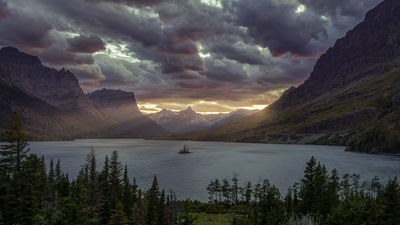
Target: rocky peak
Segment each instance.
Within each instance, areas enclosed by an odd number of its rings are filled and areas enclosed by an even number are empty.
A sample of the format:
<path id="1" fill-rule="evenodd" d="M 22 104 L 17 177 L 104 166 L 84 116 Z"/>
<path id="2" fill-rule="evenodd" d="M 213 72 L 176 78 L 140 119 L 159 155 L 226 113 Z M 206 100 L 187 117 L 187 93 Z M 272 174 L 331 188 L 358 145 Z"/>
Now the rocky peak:
<path id="1" fill-rule="evenodd" d="M 133 92 L 128 92 L 120 90 L 115 90 L 103 88 L 103 89 L 95 91 L 86 95 L 90 100 L 100 107 L 117 107 L 123 105 L 135 105 L 137 108 L 137 104 L 135 96 Z"/>
<path id="2" fill-rule="evenodd" d="M 24 90 L 31 95 L 41 99 L 60 110 L 69 114 L 78 114 L 82 116 L 95 116 L 101 118 L 103 117 L 102 113 L 97 110 L 91 102 L 87 99 L 78 83 L 78 79 L 70 71 L 63 69 L 59 71 L 43 66 L 38 57 L 21 52 L 17 49 L 12 47 L 7 47 L 0 49 L 0 61 L 4 62 L 3 69 L 10 71 L 9 77 L 12 84 Z M 18 74 L 18 79 L 12 77 L 17 77 Z"/>
<path id="3" fill-rule="evenodd" d="M 143 116 L 138 107 L 137 102 L 135 96 L 133 92 L 128 92 L 121 90 L 115 90 L 103 88 L 104 89 L 94 91 L 94 92 L 86 94 L 90 101 L 94 103 L 97 107 L 101 109 L 107 113 L 112 115 L 115 119 L 119 120 L 120 118 L 133 117 L 138 117 Z"/>
<path id="4" fill-rule="evenodd" d="M 196 116 L 198 113 L 194 111 L 191 107 L 190 105 L 186 110 L 179 111 L 181 112 L 178 114 L 182 115 L 191 116 Z"/>
<path id="5" fill-rule="evenodd" d="M 271 105 L 270 109 L 282 109 L 306 102 L 334 89 L 344 88 L 353 83 L 366 77 L 378 75 L 388 71 L 399 66 L 398 58 L 400 57 L 400 1 L 396 0 L 386 0 L 367 13 L 365 19 L 352 30 L 347 32 L 346 36 L 336 41 L 335 45 L 322 55 L 315 65 L 314 69 L 309 78 L 301 85 L 297 88 L 291 90 L 284 95 L 277 101 Z"/>
<path id="6" fill-rule="evenodd" d="M 33 56 L 20 51 L 16 48 L 12 47 L 4 47 L 0 49 L 0 60 L 4 61 L 5 62 L 19 67 L 34 66 L 42 66 L 41 62 L 37 56 Z"/>

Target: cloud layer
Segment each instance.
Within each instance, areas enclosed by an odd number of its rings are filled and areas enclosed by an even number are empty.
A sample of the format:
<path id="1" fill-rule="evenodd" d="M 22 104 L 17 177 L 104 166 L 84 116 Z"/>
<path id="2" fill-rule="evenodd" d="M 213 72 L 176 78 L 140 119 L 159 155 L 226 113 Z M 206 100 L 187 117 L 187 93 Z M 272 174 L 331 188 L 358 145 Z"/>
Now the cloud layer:
<path id="1" fill-rule="evenodd" d="M 91 91 L 102 87 L 122 89 L 135 92 L 139 102 L 165 107 L 185 108 L 187 104 L 197 105 L 202 110 L 208 107 L 231 109 L 248 106 L 270 104 L 284 89 L 302 82 L 308 77 L 318 57 L 340 37 L 362 20 L 366 11 L 378 4 L 381 0 L 343 0 L 331 1 L 309 0 L 149 0 L 0 0 L 0 45 L 17 47 L 24 51 L 39 56 L 46 65 L 59 68 L 64 67 L 75 73 L 86 91 Z"/>

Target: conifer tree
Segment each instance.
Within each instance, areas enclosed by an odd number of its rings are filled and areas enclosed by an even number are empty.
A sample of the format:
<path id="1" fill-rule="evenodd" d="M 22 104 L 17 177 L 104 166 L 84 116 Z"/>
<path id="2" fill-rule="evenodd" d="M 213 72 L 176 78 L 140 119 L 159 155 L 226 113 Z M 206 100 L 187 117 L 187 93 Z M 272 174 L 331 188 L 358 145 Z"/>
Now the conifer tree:
<path id="1" fill-rule="evenodd" d="M 113 151 L 110 160 L 109 182 L 110 184 L 110 203 L 111 208 L 115 208 L 116 207 L 116 203 L 121 200 L 122 178 L 121 180 L 122 174 L 123 166 L 120 160 L 119 161 L 119 156 L 117 151 Z"/>
<path id="2" fill-rule="evenodd" d="M 137 206 L 135 212 L 135 225 L 146 225 L 146 220 L 145 211 L 142 200 L 142 193 L 140 189 L 139 189 L 137 202 Z"/>
<path id="3" fill-rule="evenodd" d="M 314 181 L 315 183 L 316 169 L 317 165 L 316 160 L 313 156 L 308 163 L 307 161 L 307 163 L 306 168 L 304 172 L 304 175 L 301 181 L 301 185 L 300 190 L 298 194 L 300 199 L 301 199 L 300 208 L 300 212 L 304 214 L 311 213 L 313 206 L 316 201 L 315 200 L 315 186 Z"/>
<path id="4" fill-rule="evenodd" d="M 122 203 L 121 202 L 117 202 L 116 207 L 114 210 L 112 210 L 111 216 L 107 224 L 108 225 L 130 225 L 129 220 L 124 211 L 124 208 Z"/>
<path id="5" fill-rule="evenodd" d="M 4 132 L 2 136 L 2 142 L 5 142 L 5 144 L 1 145 L 0 158 L 0 169 L 5 171 L 7 175 L 12 175 L 19 172 L 21 168 L 21 164 L 26 157 L 30 149 L 28 148 L 29 144 L 26 135 L 23 131 L 23 126 L 21 121 L 17 113 L 13 111 L 12 115 L 11 120 L 6 127 Z"/>
<path id="6" fill-rule="evenodd" d="M 147 224 L 150 225 L 157 225 L 158 212 L 159 200 L 160 193 L 159 189 L 158 182 L 156 175 L 154 175 L 153 182 L 151 187 L 148 191 L 146 196 L 147 202 Z"/>

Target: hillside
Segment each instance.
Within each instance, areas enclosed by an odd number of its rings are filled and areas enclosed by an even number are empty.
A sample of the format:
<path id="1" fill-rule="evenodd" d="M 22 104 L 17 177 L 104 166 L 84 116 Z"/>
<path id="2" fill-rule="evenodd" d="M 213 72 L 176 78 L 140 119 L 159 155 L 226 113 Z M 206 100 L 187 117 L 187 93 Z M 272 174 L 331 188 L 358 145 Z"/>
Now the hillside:
<path id="1" fill-rule="evenodd" d="M 399 107 L 400 89 L 400 1 L 392 0 L 386 0 L 367 13 L 365 19 L 344 37 L 336 41 L 335 45 L 322 55 L 317 62 L 311 75 L 303 84 L 296 88 L 292 87 L 283 94 L 281 98 L 259 113 L 237 122 L 217 128 L 211 132 L 203 133 L 193 133 L 183 136 L 173 137 L 180 139 L 211 140 L 277 143 L 303 143 L 348 145 L 350 151 L 400 153 L 400 111 Z"/>

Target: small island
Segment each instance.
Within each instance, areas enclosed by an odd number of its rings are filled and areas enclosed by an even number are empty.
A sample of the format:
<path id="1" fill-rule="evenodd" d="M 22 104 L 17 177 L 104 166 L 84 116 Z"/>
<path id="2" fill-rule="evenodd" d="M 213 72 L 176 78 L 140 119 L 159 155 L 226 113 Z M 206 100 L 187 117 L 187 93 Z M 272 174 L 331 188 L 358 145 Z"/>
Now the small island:
<path id="1" fill-rule="evenodd" d="M 189 147 L 186 146 L 188 145 L 184 145 L 182 149 L 177 153 L 180 154 L 187 154 L 192 153 L 189 151 Z"/>

